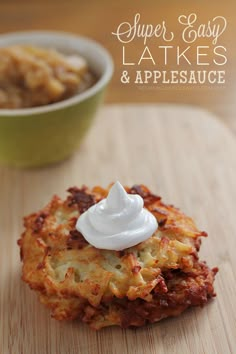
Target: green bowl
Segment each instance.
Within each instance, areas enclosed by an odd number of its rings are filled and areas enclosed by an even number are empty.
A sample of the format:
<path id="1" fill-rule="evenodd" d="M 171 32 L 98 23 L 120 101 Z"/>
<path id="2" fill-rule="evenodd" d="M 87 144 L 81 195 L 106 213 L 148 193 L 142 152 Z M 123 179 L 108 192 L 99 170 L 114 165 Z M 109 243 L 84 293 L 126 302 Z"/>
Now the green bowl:
<path id="1" fill-rule="evenodd" d="M 99 44 L 89 39 L 75 35 L 58 32 L 35 31 L 33 32 L 25 32 L 5 34 L 0 36 L 0 48 L 14 44 L 30 44 L 35 46 L 50 47 L 56 48 L 61 52 L 68 54 L 74 54 L 78 53 L 85 57 L 91 69 L 99 78 L 95 85 L 83 92 L 61 102 L 39 107 L 23 109 L 0 109 L 0 163 L 6 165 L 11 165 L 21 167 L 29 167 L 46 165 L 52 163 L 63 160 L 72 154 L 79 146 L 84 136 L 92 122 L 96 111 L 103 98 L 106 87 L 111 78 L 113 71 L 113 63 L 111 58 L 107 51 Z"/>

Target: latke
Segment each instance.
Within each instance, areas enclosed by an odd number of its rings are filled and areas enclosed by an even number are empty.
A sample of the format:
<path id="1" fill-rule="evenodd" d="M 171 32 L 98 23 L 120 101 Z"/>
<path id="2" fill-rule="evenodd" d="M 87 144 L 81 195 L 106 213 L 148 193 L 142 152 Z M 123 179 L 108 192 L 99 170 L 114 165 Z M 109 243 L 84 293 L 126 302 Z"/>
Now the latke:
<path id="1" fill-rule="evenodd" d="M 98 249 L 89 244 L 75 228 L 77 218 L 91 206 L 107 196 L 109 189 L 98 187 L 90 189 L 84 186 L 80 188 L 75 187 L 68 189 L 69 195 L 64 202 L 55 195 L 47 206 L 38 212 L 25 217 L 24 222 L 25 230 L 18 242 L 21 250 L 21 259 L 23 263 L 22 279 L 34 290 L 39 294 L 40 301 L 51 309 L 52 317 L 58 320 L 67 320 L 78 319 L 89 324 L 91 328 L 98 330 L 105 326 L 118 325 L 124 328 L 135 326 L 140 326 L 158 321 L 166 317 L 179 315 L 182 311 L 191 306 L 202 306 L 211 298 L 215 296 L 213 283 L 217 268 L 209 269 L 205 262 L 199 261 L 198 254 L 202 236 L 207 236 L 206 232 L 199 231 L 191 218 L 187 217 L 179 210 L 173 206 L 164 204 L 159 196 L 152 194 L 148 188 L 143 185 L 136 185 L 131 188 L 126 188 L 127 193 L 138 194 L 144 199 L 144 205 L 157 219 L 159 226 L 157 231 L 147 240 L 137 245 L 122 251 L 114 251 Z"/>

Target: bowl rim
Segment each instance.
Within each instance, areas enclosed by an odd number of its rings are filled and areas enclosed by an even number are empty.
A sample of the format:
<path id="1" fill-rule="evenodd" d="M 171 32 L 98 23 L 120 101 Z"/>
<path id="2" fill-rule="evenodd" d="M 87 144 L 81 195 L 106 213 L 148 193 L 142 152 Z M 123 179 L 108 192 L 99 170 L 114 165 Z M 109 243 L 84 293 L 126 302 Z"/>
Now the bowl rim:
<path id="1" fill-rule="evenodd" d="M 1 41 L 9 39 L 18 39 L 20 40 L 27 37 L 31 38 L 35 36 L 42 36 L 54 38 L 67 39 L 74 40 L 74 41 L 78 40 L 83 43 L 87 43 L 94 47 L 95 51 L 98 51 L 103 57 L 105 61 L 105 69 L 103 73 L 95 84 L 81 93 L 76 94 L 71 97 L 61 101 L 41 106 L 29 108 L 9 109 L 0 109 L 0 118 L 3 116 L 13 116 L 11 117 L 20 116 L 27 116 L 36 114 L 40 114 L 55 111 L 69 107 L 79 103 L 89 98 L 94 95 L 102 89 L 110 80 L 112 76 L 114 69 L 114 65 L 113 60 L 110 54 L 106 48 L 96 41 L 90 38 L 72 33 L 63 31 L 33 30 L 35 31 L 29 31 L 11 32 L 3 34 L 0 34 L 0 48 L 1 46 Z"/>

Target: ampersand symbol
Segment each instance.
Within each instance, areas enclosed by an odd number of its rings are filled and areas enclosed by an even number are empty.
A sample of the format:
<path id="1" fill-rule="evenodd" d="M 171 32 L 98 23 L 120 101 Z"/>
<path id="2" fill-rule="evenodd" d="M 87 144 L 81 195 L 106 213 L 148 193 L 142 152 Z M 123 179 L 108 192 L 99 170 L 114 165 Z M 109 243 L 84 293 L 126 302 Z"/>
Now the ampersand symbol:
<path id="1" fill-rule="evenodd" d="M 121 82 L 125 84 L 128 83 L 129 83 L 130 79 L 129 74 L 128 76 L 128 72 L 129 71 L 125 70 L 123 72 L 122 71 Z"/>

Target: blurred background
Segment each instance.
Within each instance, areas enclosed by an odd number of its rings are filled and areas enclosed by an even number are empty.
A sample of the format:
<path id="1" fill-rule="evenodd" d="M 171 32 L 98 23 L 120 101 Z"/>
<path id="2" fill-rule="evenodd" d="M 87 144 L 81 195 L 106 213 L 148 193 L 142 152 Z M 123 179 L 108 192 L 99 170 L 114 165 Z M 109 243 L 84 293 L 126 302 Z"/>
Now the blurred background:
<path id="1" fill-rule="evenodd" d="M 114 2 L 106 0 L 89 0 L 85 1 L 73 0 L 68 1 L 58 0 L 44 0 L 40 1 L 32 0 L 9 0 L 0 2 L 0 33 L 15 31 L 41 29 L 68 31 L 93 38 L 101 43 L 110 51 L 115 63 L 115 72 L 106 97 L 106 103 L 150 102 L 154 103 L 163 102 L 186 103 L 200 106 L 217 114 L 220 119 L 236 134 L 236 51 L 235 35 L 236 31 L 236 5 L 235 0 L 216 1 L 194 0 L 183 0 L 179 1 L 167 0 L 121 0 Z M 218 67 L 218 70 L 226 70 L 226 84 L 201 87 L 197 86 L 183 87 L 176 85 L 154 87 L 156 88 L 143 89 L 133 84 L 125 85 L 120 82 L 121 71 L 125 69 L 122 64 L 122 44 L 111 34 L 121 22 L 128 21 L 132 22 L 134 16 L 138 11 L 141 15 L 141 22 L 156 24 L 164 19 L 172 31 L 176 33 L 174 45 L 179 45 L 179 25 L 177 20 L 179 15 L 195 12 L 199 18 L 199 22 L 204 23 L 216 16 L 224 16 L 228 23 L 226 30 L 219 40 L 219 44 L 226 46 L 228 62 L 223 68 Z M 142 39 L 129 46 L 128 56 L 135 61 L 139 58 L 144 47 Z M 160 64 L 156 67 L 149 70 L 177 69 L 174 59 L 176 54 L 173 50 L 173 61 L 170 57 L 170 65 L 164 68 Z M 159 40 L 148 43 L 154 54 Z M 204 39 L 199 45 L 211 45 L 211 39 Z M 199 70 L 194 63 L 194 50 L 189 56 L 193 56 L 193 63 L 190 70 Z M 211 61 L 212 50 L 207 60 Z M 138 69 L 136 64 L 131 70 Z"/>

